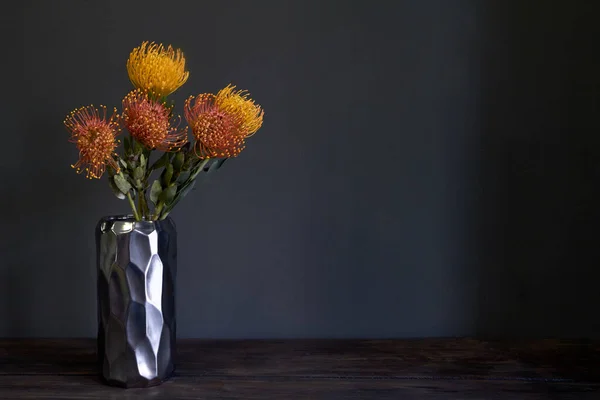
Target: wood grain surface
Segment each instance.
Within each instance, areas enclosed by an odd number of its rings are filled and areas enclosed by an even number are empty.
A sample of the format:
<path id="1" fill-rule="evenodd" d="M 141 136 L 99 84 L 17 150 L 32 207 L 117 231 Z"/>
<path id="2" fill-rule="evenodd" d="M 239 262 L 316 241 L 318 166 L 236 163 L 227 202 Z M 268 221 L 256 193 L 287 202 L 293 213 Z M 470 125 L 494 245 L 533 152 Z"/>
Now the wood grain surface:
<path id="1" fill-rule="evenodd" d="M 365 340 L 181 340 L 178 344 L 176 376 L 161 386 L 144 389 L 125 389 L 109 387 L 100 382 L 96 368 L 95 340 L 90 339 L 36 339 L 0 340 L 0 399 L 240 399 L 524 399 L 563 398 L 600 399 L 600 341 L 552 340 L 489 341 L 460 339 Z"/>

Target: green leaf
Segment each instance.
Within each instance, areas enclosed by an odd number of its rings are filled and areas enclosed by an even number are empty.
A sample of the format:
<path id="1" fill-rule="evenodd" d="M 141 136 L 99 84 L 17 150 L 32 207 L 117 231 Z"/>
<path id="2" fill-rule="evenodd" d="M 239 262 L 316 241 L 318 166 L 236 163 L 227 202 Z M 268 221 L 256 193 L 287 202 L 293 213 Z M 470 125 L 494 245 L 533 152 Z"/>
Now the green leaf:
<path id="1" fill-rule="evenodd" d="M 162 191 L 162 186 L 159 180 L 155 180 L 152 185 L 151 187 L 150 194 L 149 196 L 152 203 L 156 205 L 158 201 L 158 199 Z"/>
<path id="2" fill-rule="evenodd" d="M 116 186 L 121 192 L 121 193 L 125 195 L 128 194 L 131 189 L 131 185 L 127 180 L 122 174 L 119 174 L 114 176 L 114 182 Z"/>
<path id="3" fill-rule="evenodd" d="M 185 156 L 183 152 L 179 151 L 180 152 L 177 152 L 173 160 L 173 166 L 174 170 L 178 172 L 181 171 L 182 168 L 185 160 Z"/>
<path id="4" fill-rule="evenodd" d="M 168 153 L 164 153 L 160 158 L 156 160 L 150 168 L 150 170 L 153 170 L 158 169 L 165 166 L 168 163 L 170 158 L 170 154 Z"/>
<path id="5" fill-rule="evenodd" d="M 161 192 L 158 199 L 163 202 L 167 205 L 169 205 L 173 200 L 177 191 L 177 184 L 176 186 L 175 184 L 170 186 Z"/>
<path id="6" fill-rule="evenodd" d="M 128 164 L 127 163 L 124 159 L 120 159 L 119 161 L 121 165 L 122 165 L 124 169 L 127 169 L 128 168 Z"/>
<path id="7" fill-rule="evenodd" d="M 179 151 L 183 153 L 185 156 L 185 160 L 183 168 L 184 170 L 188 170 L 190 167 L 198 159 L 195 153 L 191 147 L 191 143 L 187 142 L 184 146 L 179 149 Z"/>
<path id="8" fill-rule="evenodd" d="M 183 184 L 188 180 L 190 176 L 190 172 L 188 171 L 184 171 L 180 173 L 177 179 L 177 183 L 179 184 Z"/>
<path id="9" fill-rule="evenodd" d="M 161 176 L 162 184 L 165 188 L 169 186 L 170 185 L 173 174 L 173 168 L 172 164 L 167 164 Z"/>
<path id="10" fill-rule="evenodd" d="M 182 188 L 178 193 L 178 200 L 179 200 L 186 196 L 189 192 L 189 191 L 193 189 L 196 183 L 196 181 L 191 181 L 191 182 L 183 187 Z"/>
<path id="11" fill-rule="evenodd" d="M 124 148 L 125 154 L 129 154 L 131 151 L 131 142 L 129 137 L 127 136 L 125 136 L 123 140 L 124 146 Z"/>
<path id="12" fill-rule="evenodd" d="M 133 172 L 133 178 L 137 180 L 142 180 L 144 177 L 144 168 L 142 167 L 137 167 Z"/>
<path id="13" fill-rule="evenodd" d="M 117 198 L 122 200 L 126 198 L 125 194 L 123 194 L 117 186 L 114 181 L 114 177 L 111 177 L 108 179 L 109 185 L 114 194 Z M 119 175 L 114 175 L 117 176 Z"/>
<path id="14" fill-rule="evenodd" d="M 227 158 L 221 158 L 214 161 L 210 168 L 210 171 L 215 171 L 221 168 L 221 166 L 229 159 Z"/>
<path id="15" fill-rule="evenodd" d="M 137 154 L 141 154 L 144 148 L 143 145 L 139 142 L 138 141 L 134 141 L 134 153 Z"/>
<path id="16" fill-rule="evenodd" d="M 197 175 L 201 172 L 202 172 L 204 166 L 203 165 L 204 162 L 201 162 L 201 163 L 195 166 L 191 171 L 190 178 L 188 179 L 192 180 L 196 179 Z"/>
<path id="17" fill-rule="evenodd" d="M 164 219 L 168 214 L 178 203 L 182 199 L 195 187 L 196 181 L 188 181 L 187 183 L 180 187 L 180 189 L 173 200 L 170 204 L 166 204 L 162 209 L 160 219 Z"/>
<path id="18" fill-rule="evenodd" d="M 140 156 L 140 165 L 145 168 L 146 166 L 146 158 L 144 154 L 142 153 Z"/>

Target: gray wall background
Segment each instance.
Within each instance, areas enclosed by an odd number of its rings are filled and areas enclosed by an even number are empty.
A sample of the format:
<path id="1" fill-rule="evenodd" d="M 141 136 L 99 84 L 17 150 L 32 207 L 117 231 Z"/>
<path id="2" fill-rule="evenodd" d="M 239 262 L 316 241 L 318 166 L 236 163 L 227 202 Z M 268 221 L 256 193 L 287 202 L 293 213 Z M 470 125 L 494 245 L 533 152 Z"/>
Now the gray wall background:
<path id="1" fill-rule="evenodd" d="M 0 336 L 92 336 L 96 335 L 94 227 L 101 215 L 127 212 L 127 204 L 114 198 L 104 182 L 89 182 L 69 168 L 78 156 L 61 122 L 70 109 L 91 103 L 117 105 L 130 88 L 124 64 L 131 49 L 147 39 L 184 48 L 192 77 L 175 95 L 179 108 L 187 95 L 216 90 L 231 82 L 249 90 L 267 112 L 264 125 L 239 158 L 226 164 L 209 184 L 189 195 L 173 214 L 179 229 L 178 325 L 180 336 L 209 338 L 483 336 L 600 336 L 599 292 L 600 244 L 600 124 L 598 118 L 600 4 L 593 1 L 481 1 L 477 0 L 349 1 L 24 1 L 3 12 L 2 115 L 2 226 L 0 270 Z"/>

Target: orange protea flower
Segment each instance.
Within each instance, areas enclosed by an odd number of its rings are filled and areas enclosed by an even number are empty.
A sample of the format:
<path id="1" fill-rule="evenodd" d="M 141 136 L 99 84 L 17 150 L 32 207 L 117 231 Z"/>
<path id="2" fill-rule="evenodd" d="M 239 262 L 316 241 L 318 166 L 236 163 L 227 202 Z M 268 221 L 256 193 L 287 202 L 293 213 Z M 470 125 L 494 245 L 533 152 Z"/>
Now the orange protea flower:
<path id="1" fill-rule="evenodd" d="M 208 94 L 202 94 L 188 98 L 185 103 L 184 114 L 191 128 L 196 140 L 195 149 L 197 156 L 201 158 L 222 157 L 236 157 L 245 147 L 245 139 L 255 133 L 262 126 L 263 112 L 259 106 L 254 104 L 243 91 L 234 92 L 232 86 L 228 86 L 216 95 Z"/>
<path id="2" fill-rule="evenodd" d="M 143 42 L 140 46 L 133 49 L 127 62 L 127 67 L 129 78 L 135 87 L 151 91 L 157 96 L 162 97 L 169 95 L 180 87 L 187 81 L 189 74 L 185 69 L 185 57 L 180 49 L 174 50 L 170 44 L 166 49 L 162 44 Z"/>
<path id="3" fill-rule="evenodd" d="M 87 172 L 86 177 L 90 179 L 95 178 L 99 178 L 103 175 L 107 164 L 116 171 L 120 170 L 114 158 L 116 154 L 115 149 L 118 143 L 115 138 L 119 131 L 115 108 L 112 116 L 107 120 L 107 111 L 105 106 L 100 106 L 104 113 L 100 116 L 99 110 L 92 105 L 84 107 L 78 108 L 70 113 L 65 120 L 64 124 L 71 133 L 71 137 L 69 141 L 76 144 L 80 154 L 78 162 L 72 166 L 78 173 L 82 173 L 82 167 Z"/>
<path id="4" fill-rule="evenodd" d="M 157 149 L 161 151 L 170 151 L 184 145 L 187 141 L 187 127 L 182 130 L 178 130 L 180 119 L 174 127 L 172 121 L 170 110 L 161 102 L 150 98 L 147 92 L 137 89 L 131 92 L 123 99 L 122 104 L 123 109 L 122 118 L 123 123 L 133 137 L 149 149 Z"/>
<path id="5" fill-rule="evenodd" d="M 215 96 L 211 94 L 201 94 L 196 97 L 192 96 L 186 100 L 184 110 L 185 117 L 192 130 L 194 136 L 196 140 L 194 148 L 197 156 L 201 158 L 226 157 L 236 157 L 244 148 L 245 137 L 239 129 L 241 122 L 236 114 L 230 114 L 223 111 L 218 108 L 215 103 Z"/>

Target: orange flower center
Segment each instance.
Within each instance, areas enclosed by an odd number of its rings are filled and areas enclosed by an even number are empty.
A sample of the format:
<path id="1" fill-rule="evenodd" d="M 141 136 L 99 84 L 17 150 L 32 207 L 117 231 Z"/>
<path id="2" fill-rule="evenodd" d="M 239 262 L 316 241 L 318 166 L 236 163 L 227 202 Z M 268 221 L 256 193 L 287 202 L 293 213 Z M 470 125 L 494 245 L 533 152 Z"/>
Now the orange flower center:
<path id="1" fill-rule="evenodd" d="M 81 130 L 76 144 L 84 161 L 94 167 L 98 167 L 105 163 L 106 160 L 112 158 L 115 147 L 114 133 L 113 130 L 106 126 L 90 126 Z"/>
<path id="2" fill-rule="evenodd" d="M 149 148 L 155 148 L 163 142 L 169 131 L 170 126 L 168 117 L 165 112 L 164 108 L 160 105 L 155 103 L 144 102 L 128 109 L 125 114 L 127 114 L 126 125 L 131 134 L 139 141 Z"/>
<path id="3" fill-rule="evenodd" d="M 123 115 L 122 119 L 124 124 L 133 137 L 139 142 L 149 149 L 157 149 L 163 151 L 170 151 L 183 145 L 187 140 L 187 128 L 179 131 L 176 126 L 171 126 L 171 117 L 169 109 L 162 103 L 151 99 L 146 92 L 136 89 L 128 94 L 123 100 Z"/>
<path id="4" fill-rule="evenodd" d="M 200 154 L 210 157 L 235 157 L 244 149 L 244 137 L 236 134 L 236 131 L 232 125 L 228 116 L 218 111 L 211 111 L 206 113 L 199 115 L 193 125 L 193 130 L 196 141 L 200 144 Z"/>

